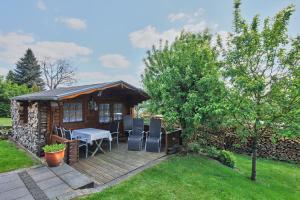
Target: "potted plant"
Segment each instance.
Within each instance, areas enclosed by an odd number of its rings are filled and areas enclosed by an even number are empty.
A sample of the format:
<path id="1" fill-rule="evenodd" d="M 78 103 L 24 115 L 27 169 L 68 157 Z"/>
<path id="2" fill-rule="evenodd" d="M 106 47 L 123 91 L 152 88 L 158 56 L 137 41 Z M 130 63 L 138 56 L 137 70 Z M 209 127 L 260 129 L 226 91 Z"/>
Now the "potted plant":
<path id="1" fill-rule="evenodd" d="M 61 163 L 64 157 L 65 151 L 65 144 L 54 144 L 50 145 L 47 145 L 43 147 L 43 149 L 45 153 L 45 158 L 48 165 L 48 166 L 53 167 L 59 166 Z"/>

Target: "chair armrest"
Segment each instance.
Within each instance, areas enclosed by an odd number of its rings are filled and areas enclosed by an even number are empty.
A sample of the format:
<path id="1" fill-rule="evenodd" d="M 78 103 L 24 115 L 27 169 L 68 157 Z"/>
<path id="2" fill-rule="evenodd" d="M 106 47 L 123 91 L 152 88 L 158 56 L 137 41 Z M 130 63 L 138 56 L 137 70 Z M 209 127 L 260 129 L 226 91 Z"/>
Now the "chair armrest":
<path id="1" fill-rule="evenodd" d="M 149 135 L 149 131 L 144 131 L 145 135 L 146 133 L 146 139 Z"/>

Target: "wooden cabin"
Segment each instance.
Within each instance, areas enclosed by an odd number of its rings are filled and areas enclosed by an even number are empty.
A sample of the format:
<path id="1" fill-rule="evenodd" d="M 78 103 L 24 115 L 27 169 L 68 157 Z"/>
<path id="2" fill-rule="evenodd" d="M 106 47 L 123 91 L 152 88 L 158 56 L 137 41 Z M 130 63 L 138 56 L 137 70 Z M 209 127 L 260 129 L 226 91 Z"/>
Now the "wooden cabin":
<path id="1" fill-rule="evenodd" d="M 68 129 L 93 128 L 107 129 L 112 120 L 122 120 L 123 115 L 133 115 L 135 106 L 149 98 L 145 92 L 123 81 L 116 82 L 102 83 L 90 85 L 78 86 L 61 88 L 14 97 L 11 102 L 12 106 L 13 134 L 13 138 L 22 145 L 32 152 L 40 155 L 41 149 L 44 145 L 50 143 L 50 139 L 53 132 L 53 127 L 58 126 Z M 120 132 L 121 138 L 123 133 L 121 128 Z"/>

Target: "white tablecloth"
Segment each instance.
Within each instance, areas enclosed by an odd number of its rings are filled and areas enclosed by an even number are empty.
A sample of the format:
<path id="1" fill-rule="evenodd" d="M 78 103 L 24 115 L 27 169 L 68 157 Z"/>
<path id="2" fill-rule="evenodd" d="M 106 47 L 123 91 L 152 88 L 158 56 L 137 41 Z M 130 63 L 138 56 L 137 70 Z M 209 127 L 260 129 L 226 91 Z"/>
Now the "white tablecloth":
<path id="1" fill-rule="evenodd" d="M 72 135 L 73 137 L 78 138 L 82 140 L 87 140 L 88 143 L 92 144 L 93 142 L 93 141 L 101 139 L 109 139 L 109 141 L 112 141 L 112 137 L 110 131 L 101 129 L 89 128 L 82 128 L 84 129 L 79 129 L 73 130 Z"/>

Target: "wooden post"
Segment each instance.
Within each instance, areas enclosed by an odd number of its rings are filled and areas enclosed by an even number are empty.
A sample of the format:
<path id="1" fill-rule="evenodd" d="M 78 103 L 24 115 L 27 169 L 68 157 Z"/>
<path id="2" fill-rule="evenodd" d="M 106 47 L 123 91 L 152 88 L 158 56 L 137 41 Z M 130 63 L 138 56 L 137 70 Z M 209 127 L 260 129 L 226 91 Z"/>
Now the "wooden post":
<path id="1" fill-rule="evenodd" d="M 38 118 L 38 144 L 37 155 L 40 156 L 41 156 L 41 112 L 40 103 L 38 100 L 37 104 L 38 102 L 38 110 L 37 108 L 38 112 L 37 110 L 38 114 L 37 112 Z"/>

